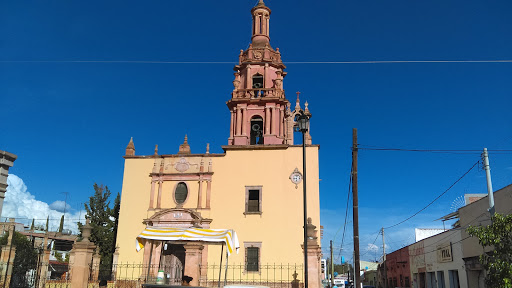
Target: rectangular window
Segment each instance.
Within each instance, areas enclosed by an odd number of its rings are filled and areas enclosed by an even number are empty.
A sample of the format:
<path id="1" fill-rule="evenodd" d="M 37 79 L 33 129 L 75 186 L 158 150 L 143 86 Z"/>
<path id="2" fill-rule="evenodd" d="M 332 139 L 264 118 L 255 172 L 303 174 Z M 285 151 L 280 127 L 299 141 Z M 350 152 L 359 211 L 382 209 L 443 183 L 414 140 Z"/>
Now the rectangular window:
<path id="1" fill-rule="evenodd" d="M 262 186 L 246 186 L 245 193 L 246 193 L 245 198 L 245 213 L 243 214 L 261 214 L 262 212 Z"/>
<path id="2" fill-rule="evenodd" d="M 246 272 L 260 272 L 259 266 L 260 268 L 261 246 L 261 242 L 244 242 L 245 250 L 245 268 Z"/>
<path id="3" fill-rule="evenodd" d="M 444 271 L 437 271 L 437 288 L 445 288 L 445 282 L 444 275 Z"/>
<path id="4" fill-rule="evenodd" d="M 427 278 L 427 283 L 426 283 L 428 288 L 435 288 L 435 281 L 436 281 L 435 277 L 435 273 L 433 272 L 427 272 L 426 276 Z"/>
<path id="5" fill-rule="evenodd" d="M 405 277 L 405 287 L 410 287 L 410 282 L 409 277 Z"/>
<path id="6" fill-rule="evenodd" d="M 449 270 L 449 276 L 450 288 L 460 288 L 458 272 L 458 270 Z"/>

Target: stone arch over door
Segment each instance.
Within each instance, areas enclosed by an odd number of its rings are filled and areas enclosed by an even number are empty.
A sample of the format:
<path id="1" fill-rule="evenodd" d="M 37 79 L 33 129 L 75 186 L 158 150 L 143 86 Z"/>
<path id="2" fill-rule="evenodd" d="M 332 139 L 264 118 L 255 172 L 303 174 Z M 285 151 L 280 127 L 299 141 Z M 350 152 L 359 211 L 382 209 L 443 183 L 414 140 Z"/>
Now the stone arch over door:
<path id="1" fill-rule="evenodd" d="M 207 247 L 198 242 L 188 242 L 174 243 L 170 242 L 147 240 L 152 242 L 153 245 L 145 245 L 144 254 L 144 264 L 147 265 L 151 264 L 152 274 L 156 274 L 161 267 L 169 278 L 169 284 L 181 284 L 181 275 L 187 275 L 193 277 L 191 284 L 193 286 L 199 286 L 202 279 L 206 279 L 206 275 L 201 275 L 202 270 L 206 274 L 206 269 L 200 270 L 200 265 L 207 266 Z M 211 219 L 203 218 L 199 212 L 190 209 L 182 208 L 172 208 L 160 211 L 148 218 L 143 220 L 144 224 L 149 227 L 174 228 L 189 228 L 193 227 L 200 228 L 210 228 Z"/>

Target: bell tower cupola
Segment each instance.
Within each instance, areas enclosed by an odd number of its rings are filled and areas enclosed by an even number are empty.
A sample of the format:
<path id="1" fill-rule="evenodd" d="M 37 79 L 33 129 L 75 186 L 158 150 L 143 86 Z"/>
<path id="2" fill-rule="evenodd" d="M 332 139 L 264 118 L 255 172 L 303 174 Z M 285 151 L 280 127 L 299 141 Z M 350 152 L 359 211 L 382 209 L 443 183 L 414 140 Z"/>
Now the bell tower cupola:
<path id="1" fill-rule="evenodd" d="M 270 39 L 269 34 L 269 22 L 271 11 L 268 7 L 265 6 L 263 0 L 259 0 L 259 3 L 251 10 L 252 16 L 252 41 L 253 47 L 265 47 L 266 44 L 269 44 Z"/>
<path id="2" fill-rule="evenodd" d="M 290 109 L 290 103 L 286 98 L 283 84 L 283 80 L 287 73 L 283 71 L 286 67 L 282 62 L 279 48 L 273 49 L 270 44 L 269 27 L 271 10 L 265 4 L 263 0 L 259 0 L 258 4 L 251 9 L 252 19 L 252 33 L 251 42 L 246 50 L 241 50 L 239 56 L 239 63 L 234 68 L 233 90 L 231 94 L 231 98 L 227 103 L 231 115 L 230 136 L 228 140 L 228 145 L 268 145 L 293 144 L 293 126 L 295 125 L 293 113 Z"/>

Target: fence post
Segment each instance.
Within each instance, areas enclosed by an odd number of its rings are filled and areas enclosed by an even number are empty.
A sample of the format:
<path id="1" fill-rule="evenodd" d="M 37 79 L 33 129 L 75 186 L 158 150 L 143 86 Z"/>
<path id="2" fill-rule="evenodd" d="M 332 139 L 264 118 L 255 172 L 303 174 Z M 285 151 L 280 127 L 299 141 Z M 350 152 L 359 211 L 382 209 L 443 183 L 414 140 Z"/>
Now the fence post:
<path id="1" fill-rule="evenodd" d="M 307 221 L 308 222 L 307 227 L 307 251 L 304 253 L 307 253 L 308 269 L 308 288 L 318 288 L 322 287 L 321 282 L 321 267 L 320 263 L 321 257 L 321 248 L 318 244 L 318 241 L 316 226 L 312 224 L 312 219 L 309 217 Z M 300 246 L 304 249 L 303 245 Z"/>
<path id="2" fill-rule="evenodd" d="M 82 232 L 83 240 L 79 242 L 75 242 L 73 245 L 73 255 L 74 261 L 71 265 L 71 287 L 76 288 L 87 288 L 90 272 L 90 266 L 92 262 L 92 258 L 95 251 L 96 247 L 93 243 L 89 241 L 89 237 L 91 232 L 92 227 L 89 224 L 89 220 L 87 220 L 85 225 L 82 228 Z"/>
<path id="3" fill-rule="evenodd" d="M 50 256 L 51 248 L 48 243 L 48 231 L 46 231 L 45 234 L 43 242 L 43 246 L 41 251 L 41 255 L 38 256 L 40 260 L 40 264 L 38 268 L 39 270 L 39 287 L 44 287 L 44 283 L 46 282 L 48 273 L 48 268 Z"/>

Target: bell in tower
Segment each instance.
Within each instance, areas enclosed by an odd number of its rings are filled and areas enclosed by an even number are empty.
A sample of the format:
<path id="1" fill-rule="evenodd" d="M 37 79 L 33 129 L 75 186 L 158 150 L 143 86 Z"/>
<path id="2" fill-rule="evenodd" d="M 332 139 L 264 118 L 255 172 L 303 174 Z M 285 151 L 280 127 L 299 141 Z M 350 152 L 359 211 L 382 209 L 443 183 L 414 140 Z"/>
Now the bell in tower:
<path id="1" fill-rule="evenodd" d="M 286 75 L 284 71 L 286 67 L 281 60 L 281 55 L 278 48 L 274 50 L 270 45 L 269 28 L 269 23 L 271 11 L 262 0 L 260 0 L 256 6 L 251 9 L 252 19 L 252 33 L 251 42 L 247 50 L 241 50 L 239 56 L 239 64 L 234 67 L 234 72 L 233 91 L 227 105 L 231 113 L 230 136 L 228 140 L 228 145 L 268 145 L 293 144 L 293 127 L 294 123 L 293 116 L 289 109 L 290 103 L 285 97 L 285 92 L 283 88 L 283 80 Z"/>

